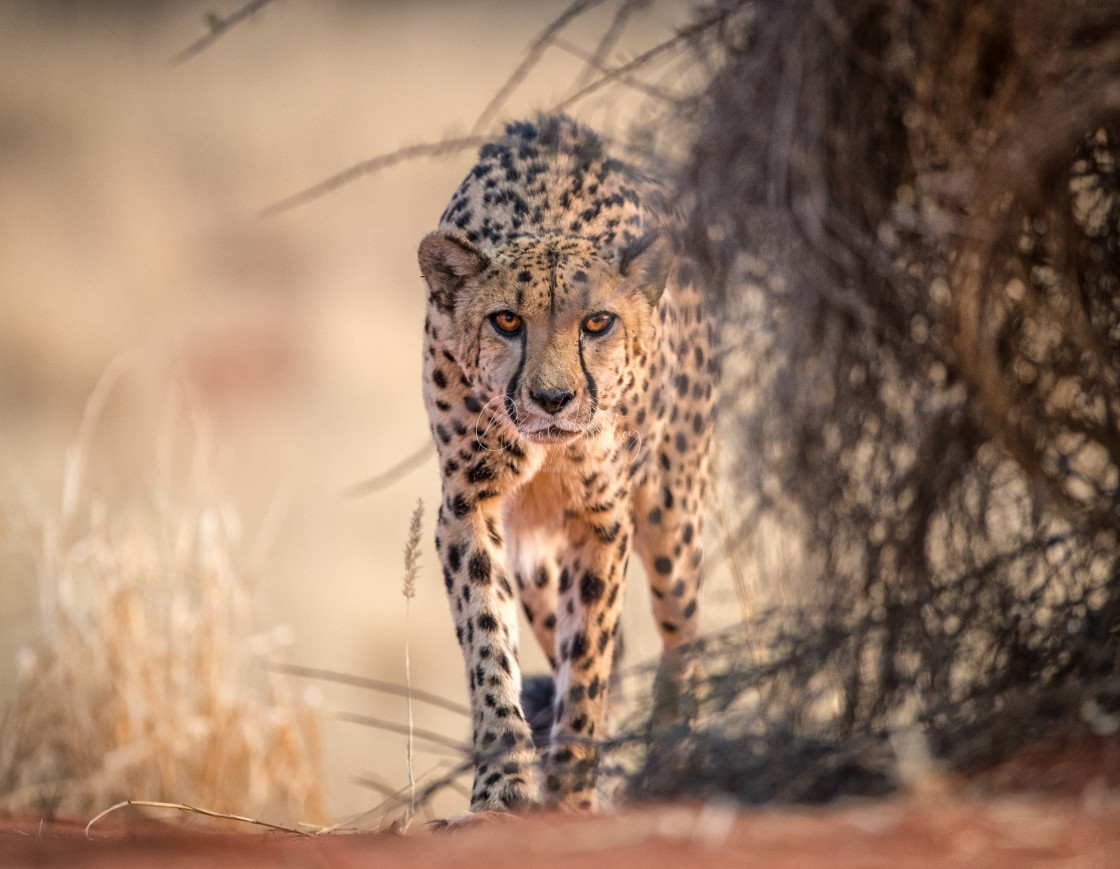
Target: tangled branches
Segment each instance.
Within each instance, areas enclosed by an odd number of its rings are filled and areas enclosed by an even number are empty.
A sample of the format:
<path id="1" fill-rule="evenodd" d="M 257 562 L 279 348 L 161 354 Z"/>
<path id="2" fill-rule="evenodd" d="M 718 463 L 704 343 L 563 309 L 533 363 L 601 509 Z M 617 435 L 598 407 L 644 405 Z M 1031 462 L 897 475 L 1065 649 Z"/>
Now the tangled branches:
<path id="1" fill-rule="evenodd" d="M 750 501 L 741 530 L 749 536 L 773 518 L 797 530 L 817 604 L 805 642 L 744 664 L 745 654 L 716 666 L 716 676 L 738 673 L 764 700 L 765 720 L 754 732 L 807 733 L 837 754 L 861 740 L 878 747 L 904 707 L 936 752 L 958 766 L 989 759 L 1055 725 L 1077 721 L 1082 702 L 1114 694 L 1120 651 L 1120 68 L 1120 4 L 1105 2 L 911 0 L 727 2 L 718 37 L 694 45 L 715 72 L 685 117 L 694 143 L 679 180 L 688 219 L 682 243 L 703 267 L 730 323 L 725 383 L 738 482 Z M 834 713 L 809 715 L 809 698 L 780 690 L 826 670 L 832 678 Z"/>

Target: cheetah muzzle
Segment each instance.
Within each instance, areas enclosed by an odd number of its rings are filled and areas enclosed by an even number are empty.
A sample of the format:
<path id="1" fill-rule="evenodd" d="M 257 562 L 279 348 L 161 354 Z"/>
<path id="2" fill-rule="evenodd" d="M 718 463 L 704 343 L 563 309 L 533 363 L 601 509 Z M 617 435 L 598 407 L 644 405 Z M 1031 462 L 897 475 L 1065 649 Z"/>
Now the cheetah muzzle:
<path id="1" fill-rule="evenodd" d="M 703 512 L 708 483 L 717 369 L 715 335 L 687 265 L 670 247 L 671 208 L 657 183 L 608 154 L 596 134 L 562 116 L 508 126 L 505 136 L 485 146 L 433 231 L 420 244 L 419 259 L 428 290 L 423 382 L 426 406 L 440 459 L 443 491 L 435 541 L 467 671 L 476 762 L 471 811 L 518 810 L 537 802 L 572 809 L 595 808 L 596 741 L 605 737 L 607 697 L 630 550 L 636 550 L 649 577 L 655 618 L 668 652 L 697 637 Z M 538 781 L 532 730 L 522 707 L 518 647 L 519 604 L 553 668 L 551 732 Z"/>

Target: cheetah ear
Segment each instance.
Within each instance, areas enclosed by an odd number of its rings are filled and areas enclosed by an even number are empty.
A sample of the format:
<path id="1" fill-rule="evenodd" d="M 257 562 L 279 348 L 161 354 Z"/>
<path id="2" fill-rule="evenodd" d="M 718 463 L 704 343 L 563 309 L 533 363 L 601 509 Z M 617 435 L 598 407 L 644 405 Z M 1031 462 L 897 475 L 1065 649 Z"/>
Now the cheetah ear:
<path id="1" fill-rule="evenodd" d="M 621 250 L 618 268 L 621 275 L 635 282 L 651 304 L 656 304 L 664 290 L 668 279 L 672 260 L 672 251 L 669 238 L 658 231 L 651 231 L 630 243 Z"/>
<path id="2" fill-rule="evenodd" d="M 465 281 L 479 274 L 489 263 L 488 258 L 467 241 L 445 232 L 432 232 L 423 239 L 419 247 L 418 256 L 422 274 L 430 289 L 430 298 L 440 310 L 449 313 L 453 312 L 456 295 Z"/>

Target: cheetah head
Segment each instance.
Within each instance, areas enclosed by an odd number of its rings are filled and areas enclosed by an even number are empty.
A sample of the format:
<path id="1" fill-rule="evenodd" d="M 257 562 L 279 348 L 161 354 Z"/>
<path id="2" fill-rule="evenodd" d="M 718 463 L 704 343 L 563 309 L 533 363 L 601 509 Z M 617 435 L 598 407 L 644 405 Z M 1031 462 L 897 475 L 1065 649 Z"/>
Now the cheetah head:
<path id="1" fill-rule="evenodd" d="M 525 440 L 540 443 L 563 443 L 610 423 L 626 390 L 633 388 L 632 370 L 642 361 L 651 331 L 652 314 L 667 280 L 670 256 L 667 240 L 649 235 L 625 247 L 603 251 L 587 239 L 558 236 L 525 236 L 492 250 L 482 250 L 454 233 L 434 232 L 421 241 L 418 258 L 429 289 L 429 316 L 446 324 L 446 344 L 479 396 L 490 406 L 500 404 L 500 412 Z"/>

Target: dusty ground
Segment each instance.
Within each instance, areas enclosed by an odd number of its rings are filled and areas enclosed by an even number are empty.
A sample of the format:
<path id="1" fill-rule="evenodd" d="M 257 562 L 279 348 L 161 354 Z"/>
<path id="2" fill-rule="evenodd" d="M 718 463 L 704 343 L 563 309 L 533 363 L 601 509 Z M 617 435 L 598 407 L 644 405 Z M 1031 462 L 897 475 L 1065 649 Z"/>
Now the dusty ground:
<path id="1" fill-rule="evenodd" d="M 933 802 L 905 799 L 815 810 L 772 810 L 738 811 L 721 804 L 650 807 L 599 818 L 540 817 L 496 823 L 455 833 L 414 834 L 403 837 L 388 833 L 335 834 L 313 838 L 281 834 L 240 834 L 162 829 L 151 824 L 108 823 L 95 828 L 92 839 L 85 839 L 82 822 L 38 823 L 30 819 L 6 819 L 0 832 L 0 862 L 6 866 L 49 865 L 122 867 L 160 865 L 167 867 L 220 862 L 224 866 L 433 866 L 552 866 L 578 861 L 584 867 L 740 866 L 797 867 L 1020 867 L 1028 865 L 1109 866 L 1120 852 L 1120 808 L 1113 802 L 1095 804 L 1071 798 L 1035 797 L 974 802 L 957 799 Z"/>
<path id="2" fill-rule="evenodd" d="M 921 785 L 919 792 L 884 800 L 862 800 L 825 808 L 742 809 L 723 801 L 627 808 L 616 815 L 581 818 L 548 815 L 498 821 L 455 832 L 430 833 L 421 828 L 404 837 L 390 832 L 340 833 L 308 838 L 284 833 L 219 833 L 173 827 L 121 813 L 99 822 L 87 839 L 84 820 L 42 822 L 30 816 L 0 818 L 0 866 L 64 865 L 86 867 L 181 866 L 220 861 L 222 866 L 431 866 L 543 867 L 568 864 L 616 869 L 693 866 L 840 867 L 933 867 L 1114 866 L 1120 854 L 1120 741 L 1115 738 L 1037 745 L 1002 765 L 968 779 L 944 776 Z"/>

